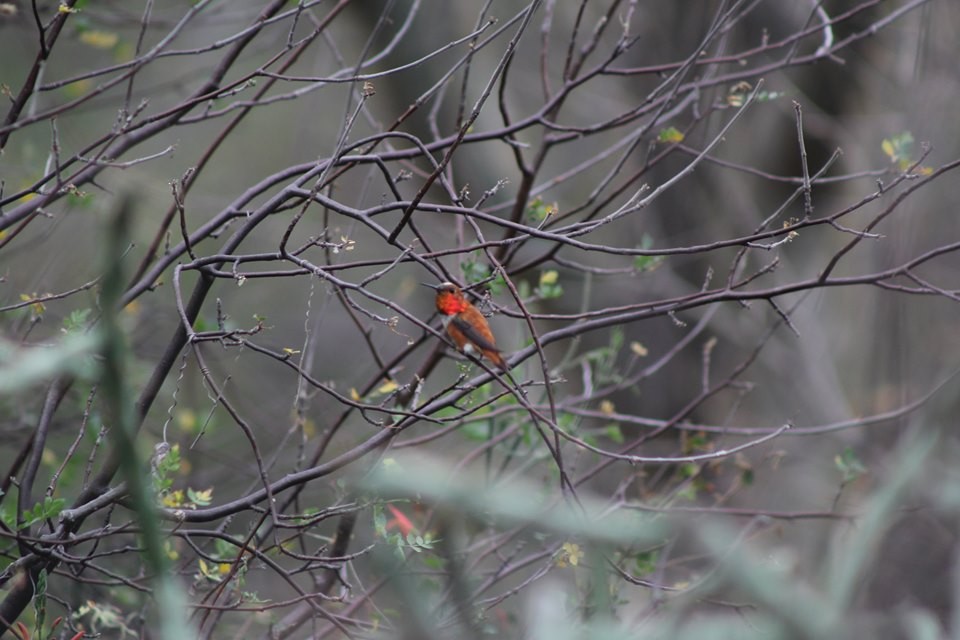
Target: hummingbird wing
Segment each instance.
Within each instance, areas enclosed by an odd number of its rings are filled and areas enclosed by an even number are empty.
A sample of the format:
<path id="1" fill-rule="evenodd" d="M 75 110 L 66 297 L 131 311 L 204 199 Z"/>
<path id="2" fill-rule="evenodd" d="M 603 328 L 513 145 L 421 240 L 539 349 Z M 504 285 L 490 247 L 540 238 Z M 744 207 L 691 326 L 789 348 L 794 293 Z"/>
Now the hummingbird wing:
<path id="1" fill-rule="evenodd" d="M 498 347 L 490 340 L 486 338 L 469 323 L 455 315 L 451 321 L 455 328 L 461 332 L 468 340 L 479 348 L 479 349 L 499 353 Z"/>

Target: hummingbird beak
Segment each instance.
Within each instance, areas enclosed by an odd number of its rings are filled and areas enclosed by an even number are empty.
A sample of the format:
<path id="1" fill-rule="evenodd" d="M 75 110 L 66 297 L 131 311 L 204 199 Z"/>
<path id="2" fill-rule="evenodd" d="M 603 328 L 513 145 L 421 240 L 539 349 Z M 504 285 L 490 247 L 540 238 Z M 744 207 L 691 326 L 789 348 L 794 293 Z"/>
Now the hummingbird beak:
<path id="1" fill-rule="evenodd" d="M 420 284 L 435 290 L 439 289 L 439 285 L 437 285 L 429 283 L 421 282 Z"/>

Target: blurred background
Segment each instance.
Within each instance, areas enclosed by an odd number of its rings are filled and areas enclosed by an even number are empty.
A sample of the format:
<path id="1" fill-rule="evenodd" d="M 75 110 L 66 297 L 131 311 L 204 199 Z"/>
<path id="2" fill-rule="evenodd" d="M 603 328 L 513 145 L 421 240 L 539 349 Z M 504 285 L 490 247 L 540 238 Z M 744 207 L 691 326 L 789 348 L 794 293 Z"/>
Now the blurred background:
<path id="1" fill-rule="evenodd" d="M 616 460 L 564 439 L 565 470 L 597 508 L 666 514 L 673 528 L 657 544 L 621 545 L 607 559 L 643 580 L 608 577 L 618 628 L 675 636 L 714 614 L 761 637 L 800 637 L 814 633 L 753 593 L 737 570 L 707 584 L 720 560 L 697 535 L 719 525 L 763 567 L 828 601 L 846 578 L 853 582 L 838 605 L 857 615 L 850 637 L 907 637 L 913 626 L 958 634 L 956 474 L 957 266 L 956 174 L 937 170 L 960 157 L 957 56 L 960 5 L 950 0 L 837 2 L 441 2 L 245 2 L 0 3 L 0 81 L 6 110 L 0 166 L 0 331 L 11 347 L 43 350 L 98 318 L 105 228 L 121 194 L 132 196 L 132 232 L 122 260 L 129 284 L 120 318 L 130 346 L 129 384 L 138 394 L 161 369 L 204 260 L 220 271 L 191 326 L 211 339 L 176 351 L 139 435 L 145 460 L 159 441 L 180 445 L 175 487 L 213 490 L 213 505 L 229 502 L 273 481 L 357 451 L 395 420 L 404 427 L 396 438 L 300 488 L 287 514 L 362 502 L 348 553 L 391 544 L 366 502 L 346 487 L 385 460 L 410 468 L 429 460 L 495 496 L 513 481 L 562 503 L 558 468 L 520 404 L 495 401 L 496 383 L 468 393 L 452 385 L 482 373 L 440 343 L 431 292 L 417 283 L 449 279 L 472 285 L 505 354 L 524 356 L 512 375 L 530 383 L 528 400 L 580 441 L 605 451 L 666 461 Z M 437 632 L 533 637 L 540 598 L 570 616 L 602 578 L 570 569 L 574 536 L 500 538 L 500 525 L 449 498 L 443 518 L 413 490 L 401 510 L 425 532 L 438 525 L 460 550 L 439 553 L 448 573 L 475 571 L 480 624 L 449 622 Z M 33 498 L 61 471 L 55 494 L 71 504 L 105 460 L 94 378 L 76 380 L 59 405 L 44 447 Z M 387 569 L 362 555 L 339 575 L 358 605 L 343 617 L 360 636 L 404 631 L 403 598 L 367 592 Z M 42 416 L 47 386 L 1 396 L 0 468 L 19 478 Z M 214 638 L 293 620 L 293 603 L 269 618 L 240 615 L 203 628 Z M 179 539 L 172 561 L 197 601 L 216 581 L 193 565 L 191 548 Z M 277 602 L 296 596 L 277 571 L 251 571 L 244 588 Z M 581 236 L 572 225 L 599 220 L 667 183 L 694 162 L 696 168 L 647 203 Z M 67 612 L 120 587 L 81 583 L 62 589 Z M 386 239 L 440 162 L 446 165 L 395 244 Z M 499 576 L 515 545 L 547 550 L 515 574 Z M 511 231 L 509 220 L 590 243 L 590 249 Z M 258 512 L 213 523 L 239 536 L 258 530 Z M 866 227 L 871 232 L 842 257 L 830 277 L 862 280 L 816 284 L 834 257 Z M 442 572 L 415 553 L 407 546 L 407 570 L 426 581 Z M 832 573 L 852 544 L 870 555 L 841 579 Z M 285 632 L 299 638 L 339 633 L 320 618 Z M 277 254 L 285 236 L 324 277 Z M 41 66 L 37 18 L 52 40 L 59 15 L 65 17 Z M 722 453 L 790 424 L 793 429 L 740 453 Z M 337 518 L 316 524 L 317 540 L 336 542 Z M 456 581 L 429 596 L 457 610 Z M 426 406 L 439 423 L 391 414 Z M 540 361 L 527 319 L 547 341 Z M 324 202 L 304 203 L 319 175 Z M 917 267 L 888 278 L 876 275 L 913 261 Z M 766 635 L 764 611 L 785 624 Z M 927 451 L 914 471 L 903 470 L 915 451 Z M 779 289 L 773 300 L 736 294 Z M 444 406 L 427 405 L 445 393 L 461 394 Z M 804 155 L 814 182 L 804 194 Z M 741 288 L 725 286 L 768 268 Z"/>

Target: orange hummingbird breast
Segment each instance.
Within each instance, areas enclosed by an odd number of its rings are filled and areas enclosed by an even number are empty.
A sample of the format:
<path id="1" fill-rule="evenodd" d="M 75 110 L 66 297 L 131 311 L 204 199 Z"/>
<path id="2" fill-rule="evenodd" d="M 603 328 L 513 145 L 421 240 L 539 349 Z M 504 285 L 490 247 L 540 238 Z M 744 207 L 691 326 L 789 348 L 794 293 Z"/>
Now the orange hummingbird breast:
<path id="1" fill-rule="evenodd" d="M 453 292 L 440 292 L 436 297 L 436 306 L 439 312 L 448 316 L 457 314 L 462 312 L 468 308 L 469 304 L 462 296 L 458 296 Z"/>

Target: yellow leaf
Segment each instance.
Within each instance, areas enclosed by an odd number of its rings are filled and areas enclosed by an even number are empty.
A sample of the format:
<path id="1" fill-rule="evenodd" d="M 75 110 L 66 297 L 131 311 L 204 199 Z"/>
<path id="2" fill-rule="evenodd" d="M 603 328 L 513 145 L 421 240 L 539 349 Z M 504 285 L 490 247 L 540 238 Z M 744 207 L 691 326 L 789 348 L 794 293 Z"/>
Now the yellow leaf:
<path id="1" fill-rule="evenodd" d="M 356 389 L 357 388 L 351 388 L 349 394 L 351 399 L 356 402 L 361 400 L 359 399 L 361 399 L 360 395 Z"/>
<path id="2" fill-rule="evenodd" d="M 300 350 L 296 350 L 291 348 L 284 347 L 286 348 L 283 348 L 283 352 L 288 355 L 295 355 L 300 353 Z"/>
<path id="3" fill-rule="evenodd" d="M 17 201 L 21 203 L 27 202 L 37 197 L 37 192 L 32 191 L 39 177 L 31 175 L 20 180 L 17 186 L 17 191 L 29 191 Z"/>
<path id="4" fill-rule="evenodd" d="M 549 270 L 542 273 L 538 282 L 542 285 L 551 285 L 556 283 L 558 279 L 558 272 L 555 270 Z"/>
<path id="5" fill-rule="evenodd" d="M 611 415 L 615 412 L 615 408 L 614 403 L 609 400 L 603 400 L 600 404 L 599 408 L 601 412 L 606 415 Z"/>
<path id="6" fill-rule="evenodd" d="M 220 563 L 218 566 L 218 570 L 221 575 L 228 574 L 231 569 L 232 564 L 228 563 Z"/>
<path id="7" fill-rule="evenodd" d="M 180 429 L 186 432 L 193 432 L 197 427 L 197 418 L 195 413 L 190 409 L 186 408 L 175 412 L 175 420 Z"/>
<path id="8" fill-rule="evenodd" d="M 64 86 L 63 91 L 68 98 L 77 98 L 86 94 L 93 88 L 93 82 L 89 79 L 82 79 Z"/>
<path id="9" fill-rule="evenodd" d="M 892 161 L 896 158 L 896 153 L 892 141 L 888 139 L 883 139 L 881 146 L 883 151 Z"/>
<path id="10" fill-rule="evenodd" d="M 648 349 L 641 343 L 637 341 L 633 341 L 630 345 L 631 351 L 636 355 L 640 357 L 644 357 L 648 355 Z"/>
<path id="11" fill-rule="evenodd" d="M 70 14 L 77 13 L 78 9 L 70 7 L 63 3 L 61 3 L 58 8 L 58 12 L 61 13 Z"/>
<path id="12" fill-rule="evenodd" d="M 392 380 L 387 381 L 376 390 L 380 394 L 387 394 L 392 392 L 399 388 L 399 384 Z"/>
<path id="13" fill-rule="evenodd" d="M 753 88 L 749 82 L 741 81 L 731 87 L 726 98 L 727 103 L 731 106 L 736 107 L 742 106 L 745 102 L 745 97 Z"/>
<path id="14" fill-rule="evenodd" d="M 179 508 L 183 503 L 183 494 L 182 490 L 176 490 L 162 497 L 162 505 L 169 508 Z"/>
<path id="15" fill-rule="evenodd" d="M 566 542 L 562 545 L 560 553 L 556 560 L 556 565 L 561 568 L 568 566 L 577 567 L 584 554 L 583 550 L 575 543 Z"/>
<path id="16" fill-rule="evenodd" d="M 37 301 L 31 303 L 29 306 L 34 316 L 42 316 L 45 311 L 45 305 L 41 302 Z M 33 300 L 39 297 L 38 293 L 30 295 L 21 293 L 20 298 L 21 301 L 25 302 Z"/>
<path id="17" fill-rule="evenodd" d="M 113 59 L 118 62 L 123 62 L 131 59 L 135 56 L 136 50 L 135 46 L 128 40 L 123 40 L 113 50 Z"/>
<path id="18" fill-rule="evenodd" d="M 98 30 L 89 30 L 80 33 L 80 41 L 93 47 L 100 49 L 112 49 L 117 43 L 119 39 L 116 33 Z"/>

